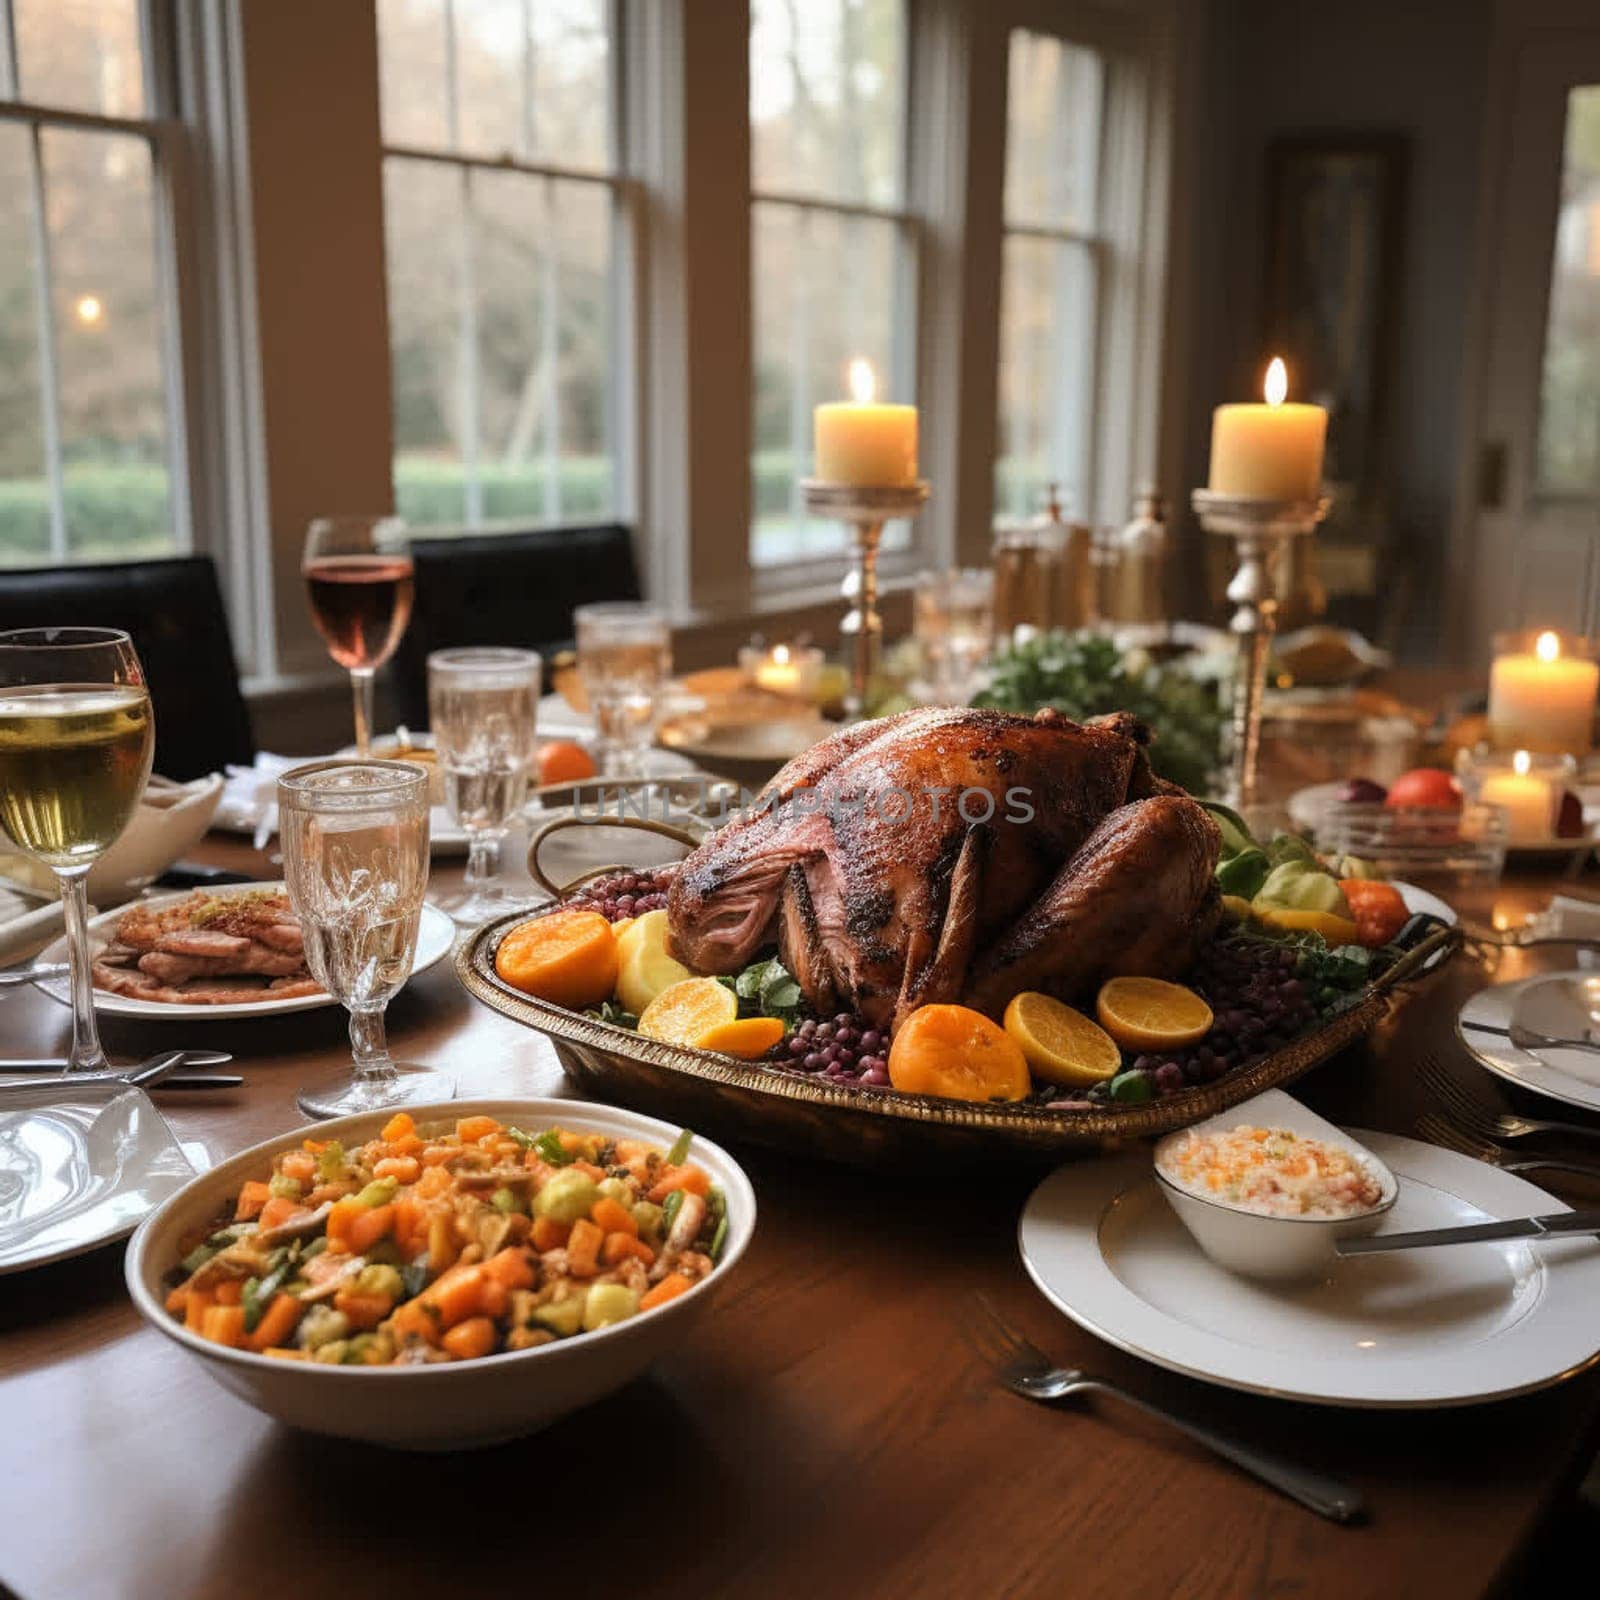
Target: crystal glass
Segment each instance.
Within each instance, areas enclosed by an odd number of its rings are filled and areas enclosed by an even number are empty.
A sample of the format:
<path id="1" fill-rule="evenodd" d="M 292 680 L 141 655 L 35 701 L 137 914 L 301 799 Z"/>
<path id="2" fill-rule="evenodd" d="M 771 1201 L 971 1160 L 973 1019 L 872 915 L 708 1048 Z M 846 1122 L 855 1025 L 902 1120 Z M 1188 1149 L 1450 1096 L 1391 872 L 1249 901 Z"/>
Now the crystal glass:
<path id="1" fill-rule="evenodd" d="M 337 1091 L 302 1091 L 298 1105 L 308 1117 L 327 1117 L 452 1096 L 452 1080 L 436 1071 L 396 1066 L 385 1045 L 384 1010 L 411 972 L 429 870 L 428 773 L 413 763 L 334 759 L 294 768 L 277 781 L 285 885 L 302 927 L 307 961 L 313 975 L 349 1012 L 354 1065 L 353 1079 Z"/>
<path id="2" fill-rule="evenodd" d="M 579 670 L 598 735 L 601 772 L 608 777 L 631 778 L 642 776 L 644 757 L 653 736 L 660 692 L 671 671 L 671 635 L 665 616 L 654 607 L 629 601 L 580 606 L 573 611 Z"/>
<path id="3" fill-rule="evenodd" d="M 925 658 L 930 682 L 945 702 L 964 705 L 975 691 L 979 671 L 990 653 L 993 637 L 994 573 L 987 569 L 969 568 L 919 574 L 914 600 L 914 631 Z"/>
<path id="4" fill-rule="evenodd" d="M 343 516 L 316 519 L 308 529 L 301 566 L 313 620 L 333 659 L 350 673 L 353 693 L 356 749 L 364 757 L 371 753 L 374 672 L 391 658 L 410 620 L 414 591 L 414 565 L 405 544 L 405 526 L 397 517 Z"/>
<path id="5" fill-rule="evenodd" d="M 44 628 L 0 632 L 0 824 L 18 849 L 52 869 L 60 881 L 71 970 L 73 1029 L 69 1066 L 74 1070 L 101 1070 L 107 1065 L 96 1027 L 85 883 L 90 867 L 122 833 L 138 804 L 151 769 L 154 725 L 142 668 L 127 633 L 101 628 Z"/>
<path id="6" fill-rule="evenodd" d="M 532 764 L 536 755 L 536 718 L 541 689 L 541 657 L 534 651 L 506 648 L 465 648 L 432 652 L 427 660 L 430 723 L 449 812 L 469 836 L 469 854 L 463 893 L 438 901 L 459 923 L 476 924 L 515 908 L 500 878 L 500 843 L 526 802 Z"/>

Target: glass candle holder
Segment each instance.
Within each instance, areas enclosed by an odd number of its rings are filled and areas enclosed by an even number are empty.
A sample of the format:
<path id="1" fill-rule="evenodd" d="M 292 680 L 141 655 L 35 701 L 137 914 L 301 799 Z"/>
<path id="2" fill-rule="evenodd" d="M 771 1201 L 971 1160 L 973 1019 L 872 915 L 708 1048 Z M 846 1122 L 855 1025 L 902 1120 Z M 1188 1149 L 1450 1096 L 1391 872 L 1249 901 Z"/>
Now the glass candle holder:
<path id="1" fill-rule="evenodd" d="M 779 643 L 768 649 L 751 646 L 742 648 L 738 654 L 739 665 L 748 680 L 757 687 L 781 695 L 810 702 L 815 698 L 825 657 L 821 649 L 811 645 Z"/>
<path id="2" fill-rule="evenodd" d="M 1541 754 L 1522 749 L 1510 754 L 1482 749 L 1462 755 L 1457 770 L 1465 800 L 1501 808 L 1505 812 L 1507 844 L 1514 848 L 1549 844 L 1557 837 L 1564 797 L 1574 789 L 1578 768 L 1572 756 Z"/>
<path id="3" fill-rule="evenodd" d="M 1494 639 L 1489 691 L 1488 734 L 1490 746 L 1499 751 L 1581 756 L 1592 749 L 1597 692 L 1600 688 L 1600 668 L 1593 640 L 1545 630 L 1536 632 L 1497 634 Z"/>

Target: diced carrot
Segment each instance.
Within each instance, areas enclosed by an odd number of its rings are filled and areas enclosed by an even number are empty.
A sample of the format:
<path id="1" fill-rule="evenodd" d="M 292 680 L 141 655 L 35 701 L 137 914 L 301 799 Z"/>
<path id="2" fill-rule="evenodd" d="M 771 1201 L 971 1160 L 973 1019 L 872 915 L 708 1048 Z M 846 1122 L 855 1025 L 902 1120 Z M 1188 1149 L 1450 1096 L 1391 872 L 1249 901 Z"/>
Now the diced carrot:
<path id="1" fill-rule="evenodd" d="M 387 1153 L 392 1157 L 419 1156 L 426 1143 L 421 1137 L 415 1134 L 409 1134 L 398 1139 L 386 1142 Z"/>
<path id="2" fill-rule="evenodd" d="M 367 1209 L 358 1205 L 352 1198 L 343 1198 L 335 1202 L 326 1220 L 325 1230 L 329 1248 L 335 1250 L 353 1251 L 348 1241 L 349 1232 L 356 1217 Z"/>
<path id="3" fill-rule="evenodd" d="M 458 1139 L 464 1144 L 471 1143 L 475 1144 L 500 1131 L 501 1125 L 496 1119 L 485 1115 L 477 1115 L 458 1120 L 456 1131 Z"/>
<path id="4" fill-rule="evenodd" d="M 418 1234 L 423 1230 L 428 1213 L 420 1203 L 408 1196 L 402 1196 L 394 1202 L 393 1236 L 402 1250 L 410 1250 L 414 1245 Z"/>
<path id="5" fill-rule="evenodd" d="M 654 1185 L 648 1193 L 648 1200 L 659 1204 L 673 1191 L 679 1189 L 702 1196 L 708 1193 L 710 1184 L 708 1176 L 703 1169 L 695 1166 L 669 1167 L 662 1169 Z"/>
<path id="6" fill-rule="evenodd" d="M 381 1132 L 381 1138 L 386 1141 L 393 1141 L 414 1133 L 415 1129 L 414 1118 L 407 1112 L 402 1110 L 395 1113 L 385 1124 Z"/>
<path id="7" fill-rule="evenodd" d="M 588 1160 L 579 1158 L 569 1163 L 570 1169 L 584 1174 L 598 1184 L 605 1176 L 603 1169 Z"/>
<path id="8" fill-rule="evenodd" d="M 410 1155 L 401 1157 L 388 1157 L 377 1162 L 373 1169 L 374 1176 L 378 1178 L 393 1177 L 402 1185 L 408 1185 L 417 1181 L 421 1172 L 420 1164 L 416 1158 Z"/>
<path id="9" fill-rule="evenodd" d="M 424 1292 L 424 1296 L 437 1310 L 441 1327 L 448 1328 L 477 1313 L 481 1300 L 484 1274 L 481 1264 L 475 1263 L 449 1271 Z"/>
<path id="10" fill-rule="evenodd" d="M 669 1274 L 653 1287 L 640 1299 L 639 1306 L 640 1311 L 647 1311 L 673 1300 L 684 1293 L 693 1286 L 692 1281 L 683 1274 L 674 1272 Z"/>
<path id="11" fill-rule="evenodd" d="M 566 1246 L 571 1231 L 571 1224 L 561 1222 L 549 1217 L 540 1216 L 534 1219 L 531 1234 L 531 1241 L 535 1250 L 541 1252 Z"/>
<path id="12" fill-rule="evenodd" d="M 251 1220 L 259 1216 L 267 1202 L 272 1198 L 270 1187 L 265 1181 L 249 1180 L 242 1185 L 236 1204 L 235 1220 Z"/>
<path id="13" fill-rule="evenodd" d="M 393 1311 L 393 1301 L 388 1295 L 362 1292 L 349 1285 L 341 1287 L 334 1297 L 334 1308 L 345 1315 L 354 1329 L 363 1330 L 375 1327 Z"/>
<path id="14" fill-rule="evenodd" d="M 631 1234 L 619 1231 L 607 1233 L 601 1252 L 601 1261 L 608 1267 L 617 1265 L 624 1259 L 631 1256 L 641 1260 L 647 1267 L 655 1262 L 655 1251 L 643 1241 Z"/>
<path id="15" fill-rule="evenodd" d="M 188 1293 L 185 1308 L 184 1326 L 188 1331 L 201 1332 L 205 1313 L 215 1305 L 215 1299 L 211 1291 L 202 1289 L 191 1289 Z"/>
<path id="16" fill-rule="evenodd" d="M 590 1209 L 593 1222 L 607 1233 L 621 1232 L 635 1238 L 638 1233 L 638 1226 L 630 1211 L 609 1196 L 604 1196 Z"/>
<path id="17" fill-rule="evenodd" d="M 165 1301 L 165 1308 L 168 1312 L 176 1315 L 182 1313 L 186 1307 L 189 1291 L 185 1285 L 179 1285 L 170 1290 Z"/>
<path id="18" fill-rule="evenodd" d="M 215 1305 L 206 1311 L 201 1328 L 202 1336 L 214 1342 L 232 1347 L 242 1347 L 245 1341 L 243 1307 L 235 1305 Z"/>
<path id="19" fill-rule="evenodd" d="M 437 1144 L 425 1146 L 421 1153 L 421 1162 L 425 1167 L 442 1166 L 461 1153 L 458 1145 Z"/>
<path id="20" fill-rule="evenodd" d="M 301 1203 L 285 1196 L 272 1196 L 259 1210 L 257 1218 L 260 1229 L 265 1230 L 280 1226 L 301 1209 Z"/>
<path id="21" fill-rule="evenodd" d="M 651 1148 L 646 1142 L 627 1139 L 618 1139 L 614 1146 L 617 1163 L 625 1165 L 636 1159 L 648 1156 Z"/>
<path id="22" fill-rule="evenodd" d="M 327 1148 L 329 1141 L 315 1139 L 307 1137 L 302 1141 L 302 1148 L 314 1155 L 320 1154 Z"/>
<path id="23" fill-rule="evenodd" d="M 485 1274 L 480 1281 L 477 1309 L 482 1315 L 495 1319 L 503 1317 L 509 1312 L 511 1289 L 498 1279 Z"/>
<path id="24" fill-rule="evenodd" d="M 588 1219 L 579 1219 L 573 1226 L 567 1245 L 569 1269 L 574 1276 L 586 1277 L 595 1275 L 598 1270 L 598 1254 L 604 1239 L 603 1231 Z"/>
<path id="25" fill-rule="evenodd" d="M 560 1130 L 556 1136 L 563 1151 L 569 1154 L 575 1153 L 582 1148 L 583 1141 L 580 1135 L 570 1130 Z"/>
<path id="26" fill-rule="evenodd" d="M 395 1213 L 393 1203 L 372 1207 L 357 1207 L 357 1215 L 351 1220 L 346 1233 L 346 1243 L 352 1253 L 363 1254 L 392 1231 Z"/>
<path id="27" fill-rule="evenodd" d="M 282 1345 L 293 1335 L 302 1314 L 302 1302 L 294 1295 L 281 1292 L 276 1294 L 263 1313 L 255 1329 L 246 1338 L 247 1348 L 257 1352 L 267 1351 L 270 1347 Z"/>
<path id="28" fill-rule="evenodd" d="M 485 1273 L 509 1289 L 527 1289 L 533 1286 L 536 1275 L 524 1249 L 512 1246 L 501 1250 L 484 1264 Z"/>
<path id="29" fill-rule="evenodd" d="M 444 1334 L 442 1344 L 446 1352 L 456 1359 L 474 1359 L 487 1355 L 493 1350 L 496 1340 L 496 1330 L 493 1322 L 487 1315 L 468 1318 Z"/>
<path id="30" fill-rule="evenodd" d="M 279 1162 L 279 1169 L 283 1175 L 304 1184 L 313 1179 L 316 1173 L 316 1159 L 305 1151 L 295 1151 L 284 1155 Z"/>
<path id="31" fill-rule="evenodd" d="M 243 1279 L 227 1279 L 217 1285 L 214 1296 L 216 1304 L 226 1306 L 241 1305 L 243 1296 Z"/>

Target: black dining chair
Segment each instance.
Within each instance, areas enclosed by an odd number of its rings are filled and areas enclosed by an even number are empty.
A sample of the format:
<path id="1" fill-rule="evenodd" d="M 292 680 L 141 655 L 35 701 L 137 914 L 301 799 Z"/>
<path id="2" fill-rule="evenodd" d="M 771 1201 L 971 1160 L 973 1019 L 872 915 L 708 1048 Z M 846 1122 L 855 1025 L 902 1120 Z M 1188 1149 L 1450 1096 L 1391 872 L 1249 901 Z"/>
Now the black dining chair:
<path id="1" fill-rule="evenodd" d="M 412 620 L 393 661 L 391 687 L 398 719 L 415 730 L 428 726 L 426 659 L 430 651 L 450 647 L 497 645 L 537 649 L 547 657 L 573 642 L 573 608 L 586 603 L 640 599 L 639 582 L 629 530 L 618 523 L 595 526 L 415 540 L 410 545 L 415 567 L 415 600 Z"/>
<path id="2" fill-rule="evenodd" d="M 53 626 L 115 627 L 128 631 L 143 664 L 155 714 L 155 771 L 180 782 L 254 760 L 255 747 L 248 710 L 243 697 L 215 564 L 207 555 L 157 560 L 30 569 L 0 569 L 0 629 Z"/>

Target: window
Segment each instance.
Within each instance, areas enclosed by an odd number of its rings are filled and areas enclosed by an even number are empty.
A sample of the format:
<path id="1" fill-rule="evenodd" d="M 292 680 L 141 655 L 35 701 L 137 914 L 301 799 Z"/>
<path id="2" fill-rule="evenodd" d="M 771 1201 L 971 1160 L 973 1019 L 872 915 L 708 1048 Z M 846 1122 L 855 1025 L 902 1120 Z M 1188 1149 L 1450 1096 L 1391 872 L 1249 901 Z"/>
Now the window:
<path id="1" fill-rule="evenodd" d="M 1096 366 L 1103 242 L 1096 231 L 1105 73 L 1100 54 L 1047 36 L 1016 29 L 1009 38 L 999 389 L 999 458 L 996 464 L 995 509 L 1019 515 L 1037 509 L 1049 482 L 1061 484 L 1067 506 L 1078 515 L 1093 516 Z"/>
<path id="2" fill-rule="evenodd" d="M 397 511 L 413 525 L 476 528 L 589 520 L 614 515 L 618 502 L 619 229 L 622 203 L 613 115 L 615 64 L 608 0 L 378 0 Z"/>
<path id="3" fill-rule="evenodd" d="M 169 191 L 172 143 L 185 135 L 164 101 L 165 72 L 149 31 L 161 7 L 138 0 L 0 0 L 0 565 L 18 566 L 154 556 L 188 546 L 187 493 L 176 394 L 174 255 Z"/>
<path id="4" fill-rule="evenodd" d="M 845 397 L 849 360 L 865 356 L 876 370 L 879 398 L 912 399 L 914 390 L 916 231 L 904 207 L 907 103 L 905 0 L 752 0 L 750 38 L 754 423 L 752 565 L 758 568 L 836 554 L 844 548 L 845 533 L 837 523 L 807 519 L 798 486 L 810 469 L 813 407 L 819 401 Z M 886 548 L 909 538 L 903 523 L 886 530 Z"/>
<path id="5" fill-rule="evenodd" d="M 1600 84 L 1574 88 L 1568 96 L 1563 165 L 1544 357 L 1537 455 L 1537 492 L 1547 499 L 1600 494 Z"/>

